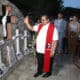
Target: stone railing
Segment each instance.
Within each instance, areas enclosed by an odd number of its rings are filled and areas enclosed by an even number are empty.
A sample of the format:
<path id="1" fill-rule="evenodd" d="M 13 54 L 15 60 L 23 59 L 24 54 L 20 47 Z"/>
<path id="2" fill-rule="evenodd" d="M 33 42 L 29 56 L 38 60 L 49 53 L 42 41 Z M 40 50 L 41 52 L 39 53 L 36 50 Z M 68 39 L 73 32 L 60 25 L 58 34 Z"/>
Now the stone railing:
<path id="1" fill-rule="evenodd" d="M 17 64 L 19 64 L 26 54 L 27 55 L 29 53 L 29 49 L 27 47 L 28 43 L 27 45 L 28 40 L 27 42 L 29 36 L 28 32 L 23 22 L 24 17 L 23 16 L 21 12 L 19 11 L 17 7 L 10 2 L 6 0 L 0 0 L 0 78 L 1 80 L 5 78 L 8 73 L 9 73 L 15 68 Z M 8 11 L 11 7 L 10 13 L 8 15 L 5 10 L 6 9 L 8 9 Z M 4 9 L 3 8 L 3 7 L 1 6 L 8 7 Z M 31 51 L 32 46 L 30 49 Z M 2 30 L 6 29 L 5 30 L 5 31 Z M 5 36 L 4 34 L 5 32 Z"/>

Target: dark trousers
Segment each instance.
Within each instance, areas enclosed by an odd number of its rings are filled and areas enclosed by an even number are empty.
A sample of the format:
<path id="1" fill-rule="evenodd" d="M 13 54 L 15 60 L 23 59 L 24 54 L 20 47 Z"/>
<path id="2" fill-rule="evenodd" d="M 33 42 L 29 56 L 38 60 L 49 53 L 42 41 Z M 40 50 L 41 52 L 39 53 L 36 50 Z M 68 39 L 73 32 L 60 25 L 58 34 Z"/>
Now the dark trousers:
<path id="1" fill-rule="evenodd" d="M 36 53 L 37 60 L 38 62 L 38 66 L 37 71 L 38 73 L 42 73 L 43 71 L 44 59 L 44 54 L 38 53 Z M 52 69 L 53 61 L 53 57 L 51 58 L 50 67 L 50 71 L 48 73 L 52 74 Z"/>
<path id="2" fill-rule="evenodd" d="M 68 53 L 68 39 L 67 38 L 63 38 L 63 49 L 64 53 Z"/>

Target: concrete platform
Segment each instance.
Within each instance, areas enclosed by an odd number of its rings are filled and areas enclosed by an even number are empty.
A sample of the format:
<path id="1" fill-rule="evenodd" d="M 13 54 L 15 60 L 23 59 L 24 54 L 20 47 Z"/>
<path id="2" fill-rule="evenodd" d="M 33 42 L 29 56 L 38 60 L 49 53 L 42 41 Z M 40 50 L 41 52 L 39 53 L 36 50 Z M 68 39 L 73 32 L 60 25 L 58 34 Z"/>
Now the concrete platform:
<path id="1" fill-rule="evenodd" d="M 37 77 L 39 78 L 34 78 L 33 76 L 36 71 L 35 58 L 36 57 L 32 54 L 30 54 L 26 56 L 24 60 L 23 60 L 19 66 L 17 66 L 15 70 L 7 77 L 6 76 L 6 80 L 80 80 L 80 70 L 72 63 L 72 59 L 70 55 L 59 55 L 55 56 L 55 58 L 53 66 L 53 75 L 51 77 L 47 78 L 42 78 L 42 76 Z"/>

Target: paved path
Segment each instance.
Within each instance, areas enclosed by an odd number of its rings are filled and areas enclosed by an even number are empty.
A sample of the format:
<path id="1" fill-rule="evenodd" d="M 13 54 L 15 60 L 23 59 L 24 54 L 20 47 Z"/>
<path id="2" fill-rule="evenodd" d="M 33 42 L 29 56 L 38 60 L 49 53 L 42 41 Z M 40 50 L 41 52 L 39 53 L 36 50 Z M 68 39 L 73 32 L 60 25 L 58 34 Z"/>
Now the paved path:
<path id="1" fill-rule="evenodd" d="M 55 56 L 55 58 L 53 66 L 53 75 L 51 77 L 44 79 L 46 78 L 42 78 L 42 76 L 37 77 L 39 78 L 34 78 L 33 75 L 36 71 L 36 68 L 34 68 L 35 64 L 35 57 L 31 54 L 29 55 L 27 55 L 27 56 L 15 70 L 8 76 L 6 80 L 80 80 L 80 71 L 72 62 L 70 55 L 59 55 Z"/>

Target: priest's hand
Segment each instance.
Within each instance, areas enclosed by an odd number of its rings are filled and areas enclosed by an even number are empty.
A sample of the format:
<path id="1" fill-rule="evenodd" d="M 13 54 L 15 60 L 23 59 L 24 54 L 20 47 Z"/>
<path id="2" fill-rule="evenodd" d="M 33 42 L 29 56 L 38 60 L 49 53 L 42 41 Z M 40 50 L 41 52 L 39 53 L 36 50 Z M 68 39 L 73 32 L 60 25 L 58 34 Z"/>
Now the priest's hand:
<path id="1" fill-rule="evenodd" d="M 54 57 L 55 52 L 51 52 L 50 57 Z"/>
<path id="2" fill-rule="evenodd" d="M 26 16 L 25 20 L 24 18 L 24 23 L 27 24 L 29 23 L 29 16 Z"/>
<path id="3" fill-rule="evenodd" d="M 28 15 L 24 20 L 24 22 L 26 25 L 26 26 L 30 31 L 34 31 L 33 27 L 30 23 L 29 20 L 30 22 L 29 17 Z"/>

